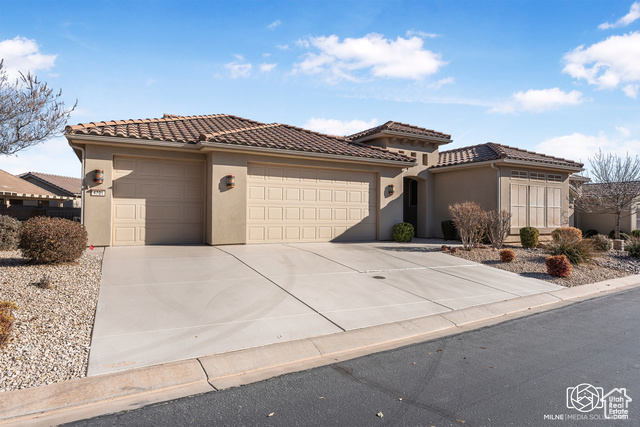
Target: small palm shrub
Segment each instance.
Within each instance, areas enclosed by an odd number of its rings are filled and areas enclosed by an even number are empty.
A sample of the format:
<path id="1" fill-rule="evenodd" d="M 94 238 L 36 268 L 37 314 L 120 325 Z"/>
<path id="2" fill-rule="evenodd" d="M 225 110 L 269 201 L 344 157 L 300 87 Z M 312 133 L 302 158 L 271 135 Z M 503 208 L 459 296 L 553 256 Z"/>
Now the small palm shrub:
<path id="1" fill-rule="evenodd" d="M 595 250 L 601 252 L 606 252 L 612 249 L 612 241 L 606 236 L 601 234 L 597 234 L 589 238 L 590 239 Z"/>
<path id="2" fill-rule="evenodd" d="M 640 238 L 640 229 L 636 229 L 631 232 L 631 237 L 638 238 Z"/>
<path id="3" fill-rule="evenodd" d="M 629 240 L 630 236 L 628 234 L 621 232 L 620 233 L 620 239 L 625 241 Z M 609 234 L 609 238 L 614 239 L 615 239 L 615 230 L 612 230 Z"/>
<path id="4" fill-rule="evenodd" d="M 451 220 L 446 220 L 441 222 L 441 227 L 443 235 L 444 240 L 456 240 L 456 236 L 457 232 L 455 225 L 455 223 Z"/>
<path id="5" fill-rule="evenodd" d="M 0 250 L 14 250 L 18 248 L 19 240 L 19 235 L 21 224 L 18 220 L 12 217 L 4 215 L 0 215 Z"/>
<path id="6" fill-rule="evenodd" d="M 414 236 L 414 229 L 413 225 L 409 223 L 404 222 L 402 223 L 398 223 L 393 226 L 392 233 L 394 241 L 399 242 L 411 242 Z"/>
<path id="7" fill-rule="evenodd" d="M 12 310 L 19 308 L 12 302 L 0 301 L 0 346 L 2 346 L 8 341 L 11 331 L 13 324 L 14 318 L 12 314 Z"/>
<path id="8" fill-rule="evenodd" d="M 562 240 L 555 242 L 553 242 L 547 246 L 547 250 L 550 255 L 563 255 L 567 257 L 572 264 L 581 264 L 590 261 L 594 255 L 594 250 L 592 241 L 589 239 L 577 241 L 573 240 Z"/>
<path id="9" fill-rule="evenodd" d="M 640 238 L 636 238 L 634 237 L 627 241 L 625 245 L 625 249 L 629 254 L 631 256 L 635 258 L 640 259 Z"/>
<path id="10" fill-rule="evenodd" d="M 572 267 L 570 262 L 568 258 L 564 255 L 556 255 L 547 257 L 545 262 L 547 270 L 547 273 L 553 277 L 558 277 L 562 278 L 569 277 L 572 271 Z"/>
<path id="11" fill-rule="evenodd" d="M 553 241 L 556 242 L 560 240 L 582 240 L 582 232 L 580 229 L 573 227 L 562 227 L 554 230 L 551 234 Z"/>
<path id="12" fill-rule="evenodd" d="M 515 258 L 515 252 L 512 250 L 508 249 L 504 249 L 499 252 L 500 260 L 503 262 L 509 263 L 513 261 Z"/>
<path id="13" fill-rule="evenodd" d="M 521 245 L 525 248 L 534 248 L 538 245 L 539 235 L 539 230 L 533 227 L 524 227 L 520 229 L 520 237 Z"/>
<path id="14" fill-rule="evenodd" d="M 599 234 L 597 230 L 594 229 L 590 229 L 583 233 L 583 237 L 585 238 L 589 238 L 598 234 Z"/>
<path id="15" fill-rule="evenodd" d="M 79 223 L 60 218 L 35 217 L 26 221 L 22 226 L 20 234 L 20 242 L 19 247 L 24 257 L 35 263 L 49 264 L 76 261 L 83 253 L 87 244 L 87 233 L 84 227 Z"/>

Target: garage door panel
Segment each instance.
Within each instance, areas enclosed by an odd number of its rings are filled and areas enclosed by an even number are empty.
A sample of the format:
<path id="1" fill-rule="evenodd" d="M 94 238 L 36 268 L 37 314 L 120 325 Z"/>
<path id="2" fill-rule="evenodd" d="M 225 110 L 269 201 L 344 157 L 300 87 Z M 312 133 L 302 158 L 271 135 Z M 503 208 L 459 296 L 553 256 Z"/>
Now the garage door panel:
<path id="1" fill-rule="evenodd" d="M 267 243 L 287 241 L 324 241 L 344 239 L 353 240 L 372 240 L 376 238 L 376 178 L 374 173 L 292 167 L 273 167 L 248 165 L 247 243 Z"/>
<path id="2" fill-rule="evenodd" d="M 202 180 L 204 168 L 201 162 L 128 158 L 116 157 L 114 161 L 113 224 L 113 245 L 120 245 L 202 243 L 204 184 Z"/>

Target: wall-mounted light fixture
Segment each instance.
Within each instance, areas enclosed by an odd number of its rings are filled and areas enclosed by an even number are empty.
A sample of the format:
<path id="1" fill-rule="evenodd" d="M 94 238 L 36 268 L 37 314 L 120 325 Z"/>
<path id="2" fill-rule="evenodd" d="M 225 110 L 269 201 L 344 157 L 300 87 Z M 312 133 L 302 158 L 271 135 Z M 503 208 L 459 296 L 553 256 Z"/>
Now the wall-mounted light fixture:
<path id="1" fill-rule="evenodd" d="M 390 196 L 394 194 L 395 192 L 395 186 L 392 184 L 391 184 L 387 186 L 387 189 L 388 193 Z"/>
<path id="2" fill-rule="evenodd" d="M 97 184 L 102 184 L 104 181 L 104 170 L 98 169 L 97 169 L 93 171 L 93 182 Z"/>
<path id="3" fill-rule="evenodd" d="M 233 175 L 227 175 L 226 178 L 226 184 L 227 188 L 234 188 L 235 186 L 235 176 Z"/>

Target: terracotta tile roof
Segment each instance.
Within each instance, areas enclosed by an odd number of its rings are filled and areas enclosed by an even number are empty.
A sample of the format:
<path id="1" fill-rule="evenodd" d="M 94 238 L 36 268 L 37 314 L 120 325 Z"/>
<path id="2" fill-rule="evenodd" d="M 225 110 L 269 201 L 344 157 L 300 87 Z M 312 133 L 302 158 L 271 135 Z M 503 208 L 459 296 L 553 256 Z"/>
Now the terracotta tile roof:
<path id="1" fill-rule="evenodd" d="M 387 150 L 350 141 L 345 138 L 322 134 L 283 124 L 266 124 L 230 115 L 182 116 L 164 114 L 164 118 L 154 119 L 95 122 L 66 127 L 66 135 L 84 135 L 107 136 L 137 139 L 187 143 L 191 145 L 201 141 L 204 145 L 208 142 L 236 145 L 329 154 L 413 163 L 413 159 Z"/>
<path id="2" fill-rule="evenodd" d="M 347 139 L 351 140 L 355 140 L 386 131 L 392 131 L 430 137 L 446 139 L 451 139 L 451 135 L 446 134 L 432 130 L 398 122 L 388 121 L 382 125 L 348 136 Z"/>
<path id="3" fill-rule="evenodd" d="M 48 198 L 60 198 L 60 197 L 37 186 L 0 169 L 0 194 L 5 194 L 10 195 L 39 197 L 40 196 Z"/>
<path id="4" fill-rule="evenodd" d="M 25 179 L 31 177 L 57 188 L 71 196 L 80 195 L 81 192 L 82 182 L 80 178 L 69 177 L 35 172 L 29 172 L 18 175 L 20 178 Z"/>
<path id="5" fill-rule="evenodd" d="M 503 159 L 507 159 L 520 160 L 559 166 L 582 168 L 583 164 L 573 161 L 533 152 L 517 148 L 489 142 L 488 143 L 439 152 L 439 163 L 431 168 L 433 168 L 474 163 L 479 162 Z"/>

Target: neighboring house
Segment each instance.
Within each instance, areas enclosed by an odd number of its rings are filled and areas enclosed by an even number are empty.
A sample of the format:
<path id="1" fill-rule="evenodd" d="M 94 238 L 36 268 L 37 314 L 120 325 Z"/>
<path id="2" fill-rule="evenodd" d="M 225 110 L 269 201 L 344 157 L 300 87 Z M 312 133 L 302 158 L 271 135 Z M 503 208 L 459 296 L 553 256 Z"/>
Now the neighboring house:
<path id="1" fill-rule="evenodd" d="M 577 211 L 576 214 L 577 220 L 575 225 L 583 231 L 594 230 L 601 234 L 608 235 L 611 231 L 615 230 L 616 224 L 616 215 L 612 213 L 590 213 Z M 633 230 L 640 229 L 640 197 L 633 202 L 629 208 L 622 213 L 620 220 L 620 231 L 630 235 Z M 588 178 L 581 177 L 587 180 L 582 182 L 578 189 L 579 193 L 588 195 L 590 192 L 599 193 L 599 187 L 604 184 L 598 183 L 590 183 Z M 640 186 L 640 182 L 635 182 L 635 185 Z"/>
<path id="2" fill-rule="evenodd" d="M 55 175 L 36 172 L 26 172 L 17 176 L 56 195 L 69 198 L 69 200 L 63 203 L 63 207 L 68 207 L 81 208 L 82 179 L 78 178 Z"/>
<path id="3" fill-rule="evenodd" d="M 83 164 L 84 186 L 83 220 L 93 246 L 194 243 L 225 244 L 371 240 L 389 240 L 394 223 L 405 221 L 415 224 L 417 237 L 441 236 L 440 221 L 449 219 L 448 205 L 456 201 L 476 200 L 486 209 L 506 208 L 514 214 L 512 232 L 516 234 L 521 226 L 534 225 L 546 234 L 558 226 L 569 224 L 569 174 L 582 170 L 582 164 L 492 143 L 440 152 L 440 146 L 452 142 L 450 135 L 393 121 L 348 137 L 330 136 L 283 124 L 264 124 L 233 115 L 185 116 L 166 115 L 162 118 L 89 123 L 66 127 L 66 137 Z"/>
<path id="4" fill-rule="evenodd" d="M 5 208 L 23 206 L 58 207 L 62 205 L 64 201 L 68 200 L 68 197 L 59 196 L 30 183 L 7 172 L 0 170 L 0 207 Z"/>

